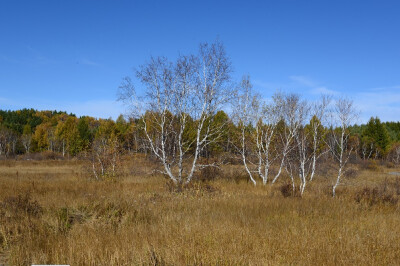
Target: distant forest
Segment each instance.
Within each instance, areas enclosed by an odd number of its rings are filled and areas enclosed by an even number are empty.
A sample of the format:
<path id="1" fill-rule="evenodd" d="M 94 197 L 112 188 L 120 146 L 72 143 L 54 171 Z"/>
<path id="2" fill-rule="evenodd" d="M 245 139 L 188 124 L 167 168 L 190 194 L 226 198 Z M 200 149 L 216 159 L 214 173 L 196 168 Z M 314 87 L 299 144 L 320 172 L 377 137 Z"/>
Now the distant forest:
<path id="1" fill-rule="evenodd" d="M 142 119 L 125 119 L 121 114 L 116 121 L 109 119 L 98 119 L 88 116 L 76 117 L 76 115 L 60 111 L 39 111 L 32 109 L 23 109 L 15 111 L 0 110 L 0 154 L 3 158 L 32 153 L 52 152 L 64 157 L 72 157 L 92 152 L 93 148 L 100 143 L 107 144 L 113 143 L 120 153 L 149 153 L 150 149 L 146 143 L 141 127 Z M 381 122 L 378 117 L 372 117 L 367 124 L 349 126 L 350 136 L 350 141 L 357 146 L 356 155 L 363 159 L 380 159 L 393 161 L 398 164 L 398 151 L 400 144 L 400 122 Z M 236 135 L 240 134 L 240 129 L 225 112 L 219 111 L 213 121 L 225 125 L 224 133 L 215 144 L 209 146 L 203 153 L 203 157 L 215 157 L 222 153 L 236 153 L 235 145 Z M 250 131 L 253 125 L 248 125 Z"/>

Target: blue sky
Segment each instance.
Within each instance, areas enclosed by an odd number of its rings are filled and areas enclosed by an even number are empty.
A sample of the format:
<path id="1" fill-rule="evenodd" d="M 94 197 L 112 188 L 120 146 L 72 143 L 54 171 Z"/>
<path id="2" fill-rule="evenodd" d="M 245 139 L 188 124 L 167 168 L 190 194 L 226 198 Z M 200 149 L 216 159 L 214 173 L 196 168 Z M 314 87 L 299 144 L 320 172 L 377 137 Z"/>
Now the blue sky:
<path id="1" fill-rule="evenodd" d="M 378 116 L 383 120 L 400 121 L 400 1 L 323 0 L 235 1 L 88 1 L 35 1 L 1 0 L 0 5 L 0 109 L 14 109 L 27 108 L 63 110 L 81 115 L 89 115 L 106 118 L 111 117 L 115 118 L 125 110 L 115 99 L 117 89 L 123 76 L 133 74 L 132 69 L 143 63 L 152 55 L 161 55 L 173 58 L 179 54 L 195 52 L 200 42 L 212 42 L 218 37 L 225 45 L 233 63 L 237 80 L 244 74 L 250 75 L 257 90 L 267 99 L 277 89 L 299 93 L 312 100 L 321 93 L 329 93 L 337 96 L 346 95 L 352 99 L 361 112 L 361 123 L 371 116 Z"/>

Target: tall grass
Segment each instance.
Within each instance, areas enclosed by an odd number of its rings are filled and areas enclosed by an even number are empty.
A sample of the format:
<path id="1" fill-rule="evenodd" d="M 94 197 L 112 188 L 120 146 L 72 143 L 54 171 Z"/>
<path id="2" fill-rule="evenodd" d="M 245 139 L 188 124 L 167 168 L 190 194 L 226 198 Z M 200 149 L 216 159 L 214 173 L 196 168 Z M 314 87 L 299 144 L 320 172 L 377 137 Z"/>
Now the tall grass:
<path id="1" fill-rule="evenodd" d="M 10 265 L 51 264 L 92 265 L 132 265 L 139 264 L 162 265 L 181 265 L 185 264 L 224 265 L 240 264 L 249 265 L 303 264 L 332 265 L 357 264 L 367 265 L 400 264 L 400 220 L 399 205 L 397 201 L 374 200 L 372 205 L 366 189 L 377 190 L 373 197 L 390 196 L 397 199 L 396 188 L 382 191 L 383 183 L 390 187 L 396 186 L 396 178 L 384 174 L 383 170 L 370 172 L 366 170 L 351 178 L 347 178 L 346 185 L 340 188 L 335 199 L 330 196 L 330 180 L 321 176 L 308 187 L 303 197 L 283 197 L 280 183 L 272 186 L 253 186 L 240 177 L 239 167 L 223 170 L 229 178 L 220 177 L 207 183 L 198 182 L 178 193 L 167 186 L 164 177 L 153 174 L 150 163 L 142 159 L 137 159 L 128 163 L 127 175 L 116 181 L 93 181 L 86 176 L 83 161 L 50 161 L 34 162 L 8 161 L 0 163 L 0 254 Z"/>

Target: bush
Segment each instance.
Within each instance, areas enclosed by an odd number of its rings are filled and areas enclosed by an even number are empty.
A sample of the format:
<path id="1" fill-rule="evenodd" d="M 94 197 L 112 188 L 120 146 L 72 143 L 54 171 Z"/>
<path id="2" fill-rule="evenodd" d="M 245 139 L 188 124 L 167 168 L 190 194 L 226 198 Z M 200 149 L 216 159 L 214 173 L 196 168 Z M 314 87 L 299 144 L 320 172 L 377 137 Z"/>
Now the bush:
<path id="1" fill-rule="evenodd" d="M 378 164 L 376 160 L 367 160 L 369 161 L 365 161 L 362 163 L 362 167 L 367 170 L 373 171 L 377 171 L 379 168 Z"/>
<path id="2" fill-rule="evenodd" d="M 371 206 L 378 204 L 383 204 L 396 205 L 399 199 L 400 191 L 400 181 L 398 177 L 395 182 L 390 182 L 386 179 L 379 185 L 372 188 L 366 187 L 356 193 L 354 197 L 356 202 L 360 203 L 364 202 Z"/>
<path id="3" fill-rule="evenodd" d="M 0 247 L 6 247 L 24 237 L 28 234 L 37 234 L 40 226 L 38 226 L 37 222 L 44 211 L 37 201 L 32 201 L 29 194 L 24 194 L 26 195 L 21 195 L 10 197 L 5 198 L 3 202 L 0 203 Z"/>
<path id="4" fill-rule="evenodd" d="M 389 168 L 394 168 L 395 166 L 395 164 L 394 163 L 389 161 L 389 162 L 386 163 L 386 167 Z"/>
<path id="5" fill-rule="evenodd" d="M 301 196 L 300 192 L 298 188 L 299 187 L 295 187 L 294 191 L 293 189 L 293 185 L 291 183 L 287 183 L 280 186 L 280 190 L 282 194 L 285 198 L 288 197 L 297 197 Z"/>
<path id="6" fill-rule="evenodd" d="M 26 195 L 21 195 L 8 197 L 4 199 L 4 201 L 0 203 L 0 213 L 4 217 L 11 217 L 13 218 L 26 216 L 31 217 L 38 217 L 42 214 L 43 210 L 41 206 L 39 205 L 37 201 L 32 201 L 29 194 L 24 194 Z"/>
<path id="7" fill-rule="evenodd" d="M 204 168 L 203 168 L 195 174 L 194 179 L 204 182 L 213 180 L 220 176 L 221 176 L 222 171 L 221 170 L 219 167 L 206 167 Z"/>
<path id="8" fill-rule="evenodd" d="M 370 206 L 381 203 L 384 204 L 384 203 L 388 203 L 392 205 L 396 205 L 398 201 L 398 197 L 397 199 L 393 194 L 386 193 L 382 193 L 377 187 L 373 188 L 365 187 L 365 188 L 358 192 L 355 197 L 356 202 L 361 203 L 361 202 L 365 202 Z"/>
<path id="9" fill-rule="evenodd" d="M 86 218 L 85 215 L 74 210 L 66 207 L 64 207 L 57 210 L 57 215 L 56 213 L 58 229 L 61 233 L 67 233 L 75 223 L 83 223 Z"/>
<path id="10" fill-rule="evenodd" d="M 217 192 L 220 190 L 207 182 L 201 181 L 193 181 L 188 184 L 174 184 L 171 180 L 167 180 L 166 185 L 167 191 L 174 193 L 182 193 L 187 192 L 198 195 L 210 194 L 211 193 Z"/>
<path id="11" fill-rule="evenodd" d="M 344 174 L 345 177 L 348 178 L 356 178 L 359 174 L 359 173 L 358 169 L 352 168 L 350 168 L 346 170 Z"/>
<path id="12" fill-rule="evenodd" d="M 225 169 L 224 170 L 219 172 L 218 178 L 224 180 L 230 181 L 234 181 L 237 184 L 244 182 L 243 183 L 251 181 L 247 173 L 241 168 L 231 167 L 233 168 Z"/>

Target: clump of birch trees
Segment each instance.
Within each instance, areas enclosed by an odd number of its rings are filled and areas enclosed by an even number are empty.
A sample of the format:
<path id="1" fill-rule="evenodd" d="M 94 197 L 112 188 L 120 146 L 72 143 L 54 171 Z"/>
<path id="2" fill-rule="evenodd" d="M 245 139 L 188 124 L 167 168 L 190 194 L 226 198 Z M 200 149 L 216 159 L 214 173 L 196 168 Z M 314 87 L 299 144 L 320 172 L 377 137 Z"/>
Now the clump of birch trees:
<path id="1" fill-rule="evenodd" d="M 324 96 L 313 102 L 304 100 L 298 94 L 276 92 L 269 103 L 253 91 L 250 79 L 247 75 L 237 85 L 231 80 L 232 66 L 222 44 L 218 41 L 211 44 L 201 44 L 196 54 L 182 55 L 172 62 L 164 57 L 151 57 L 149 61 L 135 70 L 135 77 L 141 86 L 142 95 L 137 94 L 136 87 L 131 78 L 125 78 L 120 88 L 119 99 L 125 102 L 130 108 L 130 112 L 141 129 L 148 148 L 160 163 L 162 173 L 177 185 L 185 185 L 192 181 L 195 172 L 206 167 L 218 167 L 217 163 L 203 163 L 209 160 L 203 160 L 209 147 L 217 144 L 222 136 L 226 137 L 227 127 L 233 123 L 236 132 L 229 132 L 233 136 L 228 141 L 234 148 L 234 155 L 239 154 L 251 182 L 255 185 L 260 181 L 263 185 L 276 183 L 284 173 L 289 177 L 293 190 L 303 195 L 308 183 L 314 180 L 321 156 L 328 154 L 337 162 L 338 175 L 333 186 L 333 196 L 340 181 L 353 148 L 348 145 L 349 127 L 356 117 L 351 101 L 344 99 L 333 101 L 331 97 Z M 217 113 L 227 109 L 232 111 L 232 120 L 216 121 Z M 271 175 L 272 166 L 278 169 Z"/>
<path id="2" fill-rule="evenodd" d="M 354 148 L 349 142 L 349 128 L 358 116 L 351 101 L 342 97 L 333 102 L 332 97 L 324 95 L 314 102 L 303 100 L 299 95 L 291 93 L 276 92 L 270 102 L 263 101 L 261 97 L 252 91 L 252 86 L 249 78 L 245 77 L 241 83 L 238 96 L 236 100 L 234 116 L 240 130 L 240 146 L 236 148 L 240 154 L 245 168 L 252 183 L 256 185 L 259 179 L 264 185 L 269 182 L 274 185 L 284 171 L 290 179 L 292 185 L 293 193 L 297 190 L 302 196 L 308 183 L 313 181 L 320 159 L 324 155 L 328 155 L 337 162 L 337 177 L 332 189 L 333 197 L 345 170 L 346 165 Z M 273 165 L 277 166 L 277 173 L 270 178 L 270 170 Z"/>

